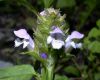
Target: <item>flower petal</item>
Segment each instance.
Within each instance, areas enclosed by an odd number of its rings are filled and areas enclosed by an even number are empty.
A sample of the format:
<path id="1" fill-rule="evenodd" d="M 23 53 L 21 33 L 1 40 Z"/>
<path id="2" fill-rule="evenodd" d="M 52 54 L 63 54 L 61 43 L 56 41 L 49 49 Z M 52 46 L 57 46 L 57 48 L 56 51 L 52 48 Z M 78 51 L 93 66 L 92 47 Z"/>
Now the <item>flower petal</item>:
<path id="1" fill-rule="evenodd" d="M 65 41 L 66 42 L 71 42 L 70 36 L 69 34 Z"/>
<path id="2" fill-rule="evenodd" d="M 60 33 L 63 34 L 62 30 L 60 28 L 56 27 L 53 31 L 50 32 L 50 34 Z"/>
<path id="3" fill-rule="evenodd" d="M 53 48 L 55 49 L 59 49 L 63 47 L 62 46 L 64 45 L 64 42 L 60 40 L 57 40 L 53 39 L 52 43 L 51 43 Z"/>
<path id="4" fill-rule="evenodd" d="M 84 35 L 76 31 L 73 31 L 69 37 L 71 39 L 75 39 L 73 38 L 80 39 L 84 37 Z"/>
<path id="5" fill-rule="evenodd" d="M 48 36 L 47 40 L 47 44 L 50 44 L 54 38 L 53 38 L 50 36 Z"/>
<path id="6" fill-rule="evenodd" d="M 17 37 L 27 39 L 29 39 L 29 35 L 25 29 L 19 29 L 21 30 L 14 31 L 14 33 Z"/>
<path id="7" fill-rule="evenodd" d="M 76 43 L 75 45 L 74 41 L 72 41 L 71 44 L 72 47 L 76 49 Z"/>
<path id="8" fill-rule="evenodd" d="M 71 47 L 71 46 L 76 49 L 77 47 L 76 48 L 76 43 L 73 41 L 68 41 L 67 43 L 66 41 L 65 48 L 68 49 Z"/>
<path id="9" fill-rule="evenodd" d="M 41 53 L 40 56 L 44 59 L 48 58 L 47 57 L 46 53 Z"/>
<path id="10" fill-rule="evenodd" d="M 30 42 L 24 39 L 23 42 L 23 48 L 26 48 L 28 45 L 29 43 Z"/>
<path id="11" fill-rule="evenodd" d="M 66 49 L 67 47 L 67 49 L 71 47 L 71 42 L 69 41 L 70 42 L 66 42 L 65 47 Z"/>
<path id="12" fill-rule="evenodd" d="M 24 43 L 18 39 L 17 39 L 13 42 L 15 42 L 15 47 L 17 47 L 21 45 L 22 44 Z"/>
<path id="13" fill-rule="evenodd" d="M 30 36 L 29 41 L 29 45 L 26 47 L 30 50 L 33 50 L 35 46 L 34 41 Z"/>
<path id="14" fill-rule="evenodd" d="M 40 13 L 41 16 L 46 16 L 46 14 L 47 16 L 46 11 L 43 11 L 41 12 Z"/>
<path id="15" fill-rule="evenodd" d="M 76 48 L 82 48 L 82 43 L 77 43 L 76 46 Z"/>

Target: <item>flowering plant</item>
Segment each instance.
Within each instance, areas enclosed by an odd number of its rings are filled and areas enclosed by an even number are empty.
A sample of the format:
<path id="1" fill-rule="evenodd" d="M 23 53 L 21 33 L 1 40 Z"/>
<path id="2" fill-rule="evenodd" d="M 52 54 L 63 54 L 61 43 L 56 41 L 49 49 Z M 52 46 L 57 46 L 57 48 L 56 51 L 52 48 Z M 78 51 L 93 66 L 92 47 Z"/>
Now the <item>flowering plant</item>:
<path id="1" fill-rule="evenodd" d="M 35 70 L 35 75 L 34 77 L 38 80 L 53 80 L 55 77 L 55 71 L 58 58 L 59 59 L 64 60 L 62 59 L 67 59 L 68 54 L 72 49 L 73 48 L 82 48 L 82 43 L 79 43 L 74 40 L 78 40 L 81 39 L 85 36 L 77 31 L 73 31 L 70 35 L 68 35 L 68 31 L 67 29 L 67 34 L 64 28 L 67 27 L 64 19 L 65 17 L 65 15 L 61 15 L 59 10 L 55 10 L 54 8 L 48 8 L 41 12 L 40 13 L 38 16 L 37 23 L 37 27 L 34 31 L 34 38 L 33 40 L 29 34 L 28 34 L 26 29 L 23 29 L 15 30 L 14 33 L 17 38 L 16 40 L 15 38 L 15 47 L 20 47 L 18 46 L 23 45 L 23 48 L 28 48 L 29 52 L 26 53 L 32 56 L 37 60 L 41 62 L 41 66 L 39 70 L 39 72 L 36 72 Z"/>

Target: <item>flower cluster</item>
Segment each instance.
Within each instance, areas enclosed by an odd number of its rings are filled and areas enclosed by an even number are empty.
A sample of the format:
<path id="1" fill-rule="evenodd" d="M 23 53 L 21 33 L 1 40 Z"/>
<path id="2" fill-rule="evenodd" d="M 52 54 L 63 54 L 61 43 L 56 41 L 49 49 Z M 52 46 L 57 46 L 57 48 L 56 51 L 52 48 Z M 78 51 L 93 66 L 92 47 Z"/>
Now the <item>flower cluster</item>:
<path id="1" fill-rule="evenodd" d="M 71 47 L 74 48 L 80 48 L 82 47 L 82 43 L 77 43 L 73 40 L 76 39 L 81 39 L 85 36 L 84 35 L 76 31 L 74 31 L 69 35 L 66 37 L 65 33 L 59 28 L 62 27 L 64 27 L 66 24 L 64 18 L 65 18 L 64 14 L 62 17 L 59 10 L 55 10 L 54 8 L 49 8 L 47 9 L 43 10 L 45 11 L 40 12 L 40 17 L 38 17 L 37 26 L 36 32 L 35 30 L 34 33 L 35 37 L 36 35 L 36 39 L 35 41 L 34 43 L 34 41 L 31 37 L 27 32 L 25 29 L 21 29 L 14 31 L 14 33 L 17 37 L 17 39 L 15 39 L 15 47 L 20 47 L 18 46 L 23 45 L 23 48 L 27 48 L 26 47 L 30 50 L 35 50 L 33 51 L 38 50 L 40 51 L 38 52 L 42 58 L 46 58 L 48 56 L 45 53 L 45 50 L 47 50 L 46 52 L 50 52 L 48 50 L 48 47 L 46 46 L 50 45 L 50 47 L 54 49 L 58 49 L 58 50 L 62 48 L 65 48 L 65 50 L 69 50 Z M 52 25 L 56 25 L 57 26 L 52 26 Z M 35 46 L 35 43 L 36 42 L 37 43 Z M 44 53 L 40 53 L 43 52 L 44 52 Z M 59 25 L 60 27 L 58 27 Z M 50 30 L 51 28 L 51 32 Z M 35 47 L 35 49 L 33 48 Z M 36 49 L 37 48 L 39 49 Z"/>
<path id="2" fill-rule="evenodd" d="M 50 34 L 47 38 L 47 44 L 51 44 L 52 48 L 55 49 L 61 49 L 63 46 L 68 49 L 69 48 L 71 47 L 76 48 L 81 48 L 82 44 L 83 43 L 76 43 L 72 40 L 75 39 L 81 39 L 85 36 L 84 35 L 76 31 L 73 31 L 70 36 L 69 34 L 68 36 L 65 40 L 65 35 L 61 29 L 57 27 L 53 26 L 54 27 L 52 31 L 50 31 Z M 23 44 L 23 48 L 27 47 L 32 50 L 34 49 L 34 42 L 30 36 L 25 29 L 19 29 L 21 30 L 14 31 L 14 34 L 18 37 L 20 37 L 16 39 L 15 42 L 15 47 L 17 47 L 21 45 L 22 44 Z M 24 39 L 21 41 L 20 38 Z"/>
<path id="3" fill-rule="evenodd" d="M 75 39 L 81 39 L 85 36 L 84 35 L 76 31 L 73 31 L 70 36 L 69 34 L 68 36 L 65 40 L 64 37 L 65 39 L 65 35 L 61 29 L 57 27 L 56 26 L 53 30 L 53 31 L 50 32 L 50 34 L 47 39 L 47 43 L 50 44 L 51 44 L 52 48 L 57 49 L 61 49 L 63 46 L 68 49 L 69 48 L 71 47 L 76 48 L 81 48 L 82 44 L 83 43 L 76 43 L 72 40 Z M 54 27 L 54 26 L 53 25 L 53 27 Z"/>

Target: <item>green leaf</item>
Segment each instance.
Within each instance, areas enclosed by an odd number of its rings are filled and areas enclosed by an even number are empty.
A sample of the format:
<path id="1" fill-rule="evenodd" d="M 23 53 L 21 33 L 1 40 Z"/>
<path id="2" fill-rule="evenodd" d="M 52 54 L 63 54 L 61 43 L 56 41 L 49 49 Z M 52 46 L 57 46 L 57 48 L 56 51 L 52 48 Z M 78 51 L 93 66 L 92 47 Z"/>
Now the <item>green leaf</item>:
<path id="1" fill-rule="evenodd" d="M 43 0 L 44 6 L 45 8 L 49 8 L 53 2 L 55 0 Z"/>
<path id="2" fill-rule="evenodd" d="M 96 38 L 100 36 L 100 30 L 96 29 L 98 28 L 94 28 L 89 32 L 88 37 L 91 38 Z"/>
<path id="3" fill-rule="evenodd" d="M 20 76 L 10 77 L 0 79 L 1 80 L 31 80 L 32 76 L 29 75 L 25 76 L 27 75 L 22 76 L 24 75 Z"/>
<path id="4" fill-rule="evenodd" d="M 91 53 L 90 54 L 88 57 L 89 61 L 94 61 L 96 57 L 96 56 Z"/>
<path id="5" fill-rule="evenodd" d="M 95 73 L 95 80 L 100 80 L 100 73 Z"/>
<path id="6" fill-rule="evenodd" d="M 91 43 L 91 42 L 87 36 L 85 39 L 84 37 L 84 42 L 87 48 L 87 45 Z"/>
<path id="7" fill-rule="evenodd" d="M 99 21 L 98 19 L 96 23 L 100 30 L 100 18 Z"/>
<path id="8" fill-rule="evenodd" d="M 53 80 L 69 80 L 66 76 L 56 75 L 55 74 L 55 79 Z"/>
<path id="9" fill-rule="evenodd" d="M 69 66 L 67 67 L 63 70 L 69 74 L 72 74 L 76 76 L 79 76 L 80 74 L 78 70 L 76 70 L 78 69 L 73 66 Z"/>
<path id="10" fill-rule="evenodd" d="M 88 45 L 88 48 L 91 52 L 96 53 L 100 53 L 100 42 L 98 41 L 93 41 L 95 42 L 90 42 L 92 43 Z"/>
<path id="11" fill-rule="evenodd" d="M 58 0 L 56 7 L 59 8 L 72 7 L 76 5 L 76 4 L 75 0 Z"/>
<path id="12" fill-rule="evenodd" d="M 34 74 L 35 76 L 36 74 L 36 73 L 33 68 L 32 66 L 28 65 L 17 65 L 19 66 L 14 66 L 6 68 L 4 68 L 0 69 L 0 80 L 30 80 Z"/>

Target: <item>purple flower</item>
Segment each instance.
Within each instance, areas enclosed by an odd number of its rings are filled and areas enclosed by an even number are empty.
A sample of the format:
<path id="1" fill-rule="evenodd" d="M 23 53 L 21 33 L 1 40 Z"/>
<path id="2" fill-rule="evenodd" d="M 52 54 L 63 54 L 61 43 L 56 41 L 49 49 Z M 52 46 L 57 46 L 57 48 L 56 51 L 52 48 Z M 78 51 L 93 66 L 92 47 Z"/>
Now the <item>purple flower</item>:
<path id="1" fill-rule="evenodd" d="M 55 26 L 53 26 L 52 29 L 52 31 L 50 31 L 50 34 L 47 39 L 47 44 L 51 44 L 52 48 L 57 49 L 61 49 L 65 44 L 65 48 L 68 49 L 71 47 L 76 48 L 81 48 L 82 47 L 82 43 L 76 43 L 72 40 L 75 39 L 80 39 L 84 37 L 84 35 L 76 31 L 73 31 L 70 36 L 69 34 L 67 38 L 65 39 L 67 40 L 64 40 L 65 36 L 65 35 L 60 28 L 59 28 Z"/>
<path id="2" fill-rule="evenodd" d="M 73 31 L 70 36 L 69 34 L 67 38 L 65 41 L 65 48 L 68 48 L 72 46 L 74 48 L 81 48 L 82 44 L 83 43 L 76 43 L 72 40 L 75 39 L 81 39 L 85 36 L 84 35 L 76 31 Z"/>
<path id="3" fill-rule="evenodd" d="M 46 14 L 47 16 L 46 11 L 43 11 L 41 12 L 40 13 L 41 16 L 46 16 Z"/>
<path id="4" fill-rule="evenodd" d="M 50 34 L 54 34 L 59 33 L 63 34 L 62 30 L 59 28 L 54 26 L 51 28 L 54 28 L 53 31 L 50 32 Z"/>
<path id="5" fill-rule="evenodd" d="M 15 47 L 17 47 L 21 45 L 22 44 L 23 44 L 23 48 L 27 47 L 29 50 L 33 50 L 34 48 L 34 42 L 30 36 L 25 29 L 19 29 L 21 30 L 14 31 L 14 34 L 18 37 L 15 41 Z M 18 38 L 22 38 L 23 40 L 22 41 Z"/>
<path id="6" fill-rule="evenodd" d="M 46 53 L 42 53 L 40 54 L 41 58 L 46 59 L 47 58 L 47 54 Z"/>
<path id="7" fill-rule="evenodd" d="M 69 41 L 73 39 L 80 39 L 84 37 L 84 35 L 76 31 L 74 31 L 71 33 L 72 34 L 68 36 L 66 40 L 67 41 Z"/>
<path id="8" fill-rule="evenodd" d="M 56 27 L 56 28 L 54 28 L 54 30 L 50 32 L 50 36 L 48 36 L 48 38 L 47 38 L 47 44 L 51 44 L 54 49 L 59 49 L 62 48 L 63 45 L 64 45 L 63 37 L 64 35 L 60 28 Z M 53 26 L 54 27 L 54 26 Z"/>

